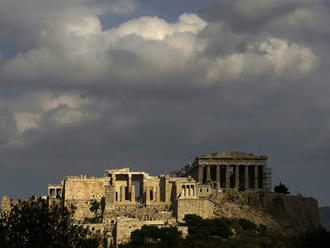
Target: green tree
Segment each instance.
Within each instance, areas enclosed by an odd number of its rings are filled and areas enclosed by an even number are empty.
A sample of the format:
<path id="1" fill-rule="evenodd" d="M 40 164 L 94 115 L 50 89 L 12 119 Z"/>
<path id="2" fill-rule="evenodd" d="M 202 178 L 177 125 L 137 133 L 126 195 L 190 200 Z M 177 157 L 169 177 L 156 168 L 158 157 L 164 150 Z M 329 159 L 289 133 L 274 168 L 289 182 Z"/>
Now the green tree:
<path id="1" fill-rule="evenodd" d="M 153 225 L 144 225 L 141 229 L 133 231 L 131 234 L 131 239 L 130 243 L 120 247 L 127 248 L 173 248 L 177 247 L 179 248 L 182 241 L 181 234 L 176 227 L 169 227 L 159 228 Z"/>
<path id="2" fill-rule="evenodd" d="M 279 193 L 286 194 L 290 194 L 289 190 L 288 192 L 288 187 L 280 182 L 279 185 L 274 187 L 274 192 Z"/>
<path id="3" fill-rule="evenodd" d="M 89 229 L 75 223 L 73 218 L 74 208 L 69 209 L 62 207 L 57 204 L 53 204 L 49 206 L 48 201 L 40 199 L 36 200 L 30 199 L 32 200 L 21 201 L 11 206 L 11 211 L 6 213 L 1 213 L 0 220 L 0 247 L 13 248 L 96 248 L 100 244 L 101 238 L 92 233 Z"/>

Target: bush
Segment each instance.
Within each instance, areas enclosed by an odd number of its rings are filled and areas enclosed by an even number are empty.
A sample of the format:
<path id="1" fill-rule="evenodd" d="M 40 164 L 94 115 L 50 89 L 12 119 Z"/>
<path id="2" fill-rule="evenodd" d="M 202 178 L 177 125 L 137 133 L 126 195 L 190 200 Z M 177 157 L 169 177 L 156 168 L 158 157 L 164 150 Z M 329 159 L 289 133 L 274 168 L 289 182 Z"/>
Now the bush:
<path id="1" fill-rule="evenodd" d="M 246 219 L 241 218 L 237 220 L 238 224 L 241 226 L 243 230 L 255 230 L 257 229 L 257 225 L 254 223 Z"/>
<path id="2" fill-rule="evenodd" d="M 214 224 L 214 228 L 213 235 L 215 235 L 219 236 L 223 238 L 227 238 L 231 236 L 233 234 L 231 230 L 231 224 L 229 220 L 224 218 L 220 218 L 222 219 L 215 219 L 213 220 Z"/>
<path id="3" fill-rule="evenodd" d="M 290 194 L 289 190 L 288 192 L 288 187 L 280 182 L 280 183 L 279 185 L 274 187 L 274 192 L 279 193 L 286 194 Z"/>
<path id="4" fill-rule="evenodd" d="M 179 247 L 181 240 L 181 235 L 182 233 L 178 231 L 176 227 L 172 227 L 158 228 L 157 226 L 149 225 L 144 225 L 140 230 L 136 230 L 131 233 L 131 242 L 126 245 L 120 246 L 127 248 L 156 248 Z"/>
<path id="5" fill-rule="evenodd" d="M 35 200 L 19 201 L 17 204 L 13 205 L 9 213 L 2 213 L 0 219 L 0 247 L 13 248 L 87 248 L 96 248 L 100 244 L 101 238 L 95 235 L 86 228 L 75 224 L 73 218 L 74 209 L 63 208 L 56 204 L 49 206 L 47 200 L 43 200 Z"/>

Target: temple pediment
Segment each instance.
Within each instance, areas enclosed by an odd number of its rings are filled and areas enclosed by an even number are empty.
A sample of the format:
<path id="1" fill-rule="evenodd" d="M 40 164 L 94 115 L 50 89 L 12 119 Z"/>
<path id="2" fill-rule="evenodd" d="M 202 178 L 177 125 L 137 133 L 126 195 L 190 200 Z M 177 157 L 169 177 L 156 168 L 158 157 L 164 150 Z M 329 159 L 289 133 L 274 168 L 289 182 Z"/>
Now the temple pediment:
<path id="1" fill-rule="evenodd" d="M 197 156 L 198 159 L 250 159 L 267 160 L 268 157 L 266 156 L 259 156 L 249 153 L 240 152 L 234 151 L 229 150 L 229 151 L 215 153 L 209 154 L 202 154 Z"/>

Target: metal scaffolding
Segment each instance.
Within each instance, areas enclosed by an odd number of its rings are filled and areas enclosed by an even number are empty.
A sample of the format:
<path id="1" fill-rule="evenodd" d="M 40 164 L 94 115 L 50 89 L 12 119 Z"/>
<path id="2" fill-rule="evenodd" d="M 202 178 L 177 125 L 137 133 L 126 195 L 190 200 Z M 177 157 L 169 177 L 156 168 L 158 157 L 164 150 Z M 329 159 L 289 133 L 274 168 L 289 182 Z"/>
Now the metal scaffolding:
<path id="1" fill-rule="evenodd" d="M 265 174 L 264 172 L 264 177 L 266 178 L 264 178 L 266 182 L 266 187 L 268 191 L 272 191 L 272 168 L 267 168 Z"/>

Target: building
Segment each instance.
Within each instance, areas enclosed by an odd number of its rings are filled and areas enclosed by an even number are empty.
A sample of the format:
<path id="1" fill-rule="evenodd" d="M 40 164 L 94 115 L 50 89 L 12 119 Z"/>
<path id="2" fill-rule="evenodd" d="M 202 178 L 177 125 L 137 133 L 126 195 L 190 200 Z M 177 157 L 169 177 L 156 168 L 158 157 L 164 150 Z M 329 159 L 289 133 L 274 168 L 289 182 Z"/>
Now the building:
<path id="1" fill-rule="evenodd" d="M 196 214 L 206 218 L 211 218 L 215 207 L 209 196 L 216 194 L 219 197 L 229 191 L 266 191 L 266 177 L 265 177 L 267 157 L 238 152 L 227 151 L 227 152 L 204 155 L 198 155 L 186 171 L 186 176 L 178 177 L 172 177 L 167 175 L 153 176 L 145 172 L 132 171 L 128 168 L 105 170 L 103 177 L 98 178 L 85 176 L 75 177 L 69 176 L 64 178 L 59 185 L 48 185 L 48 199 L 68 207 L 72 205 L 76 208 L 74 219 L 78 222 L 90 226 L 96 230 L 106 232 L 109 246 L 114 246 L 127 242 L 130 237 L 130 233 L 145 224 L 149 224 L 161 226 L 176 225 L 183 219 L 186 214 Z M 95 201 L 101 205 L 98 213 L 90 211 L 91 203 Z M 180 227 L 185 234 L 185 227 Z"/>
<path id="2" fill-rule="evenodd" d="M 187 172 L 200 184 L 209 184 L 219 189 L 226 190 L 234 189 L 243 191 L 245 190 L 264 191 L 267 187 L 266 168 L 267 170 L 267 156 L 258 156 L 240 152 L 227 151 L 220 153 L 216 153 L 205 155 L 198 155 L 195 159 L 190 170 Z"/>

